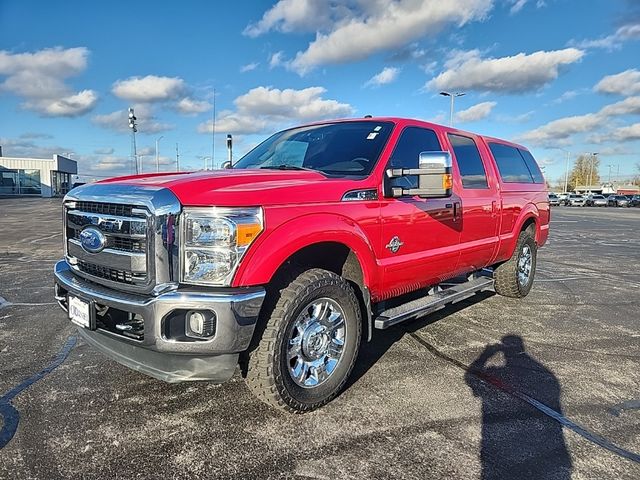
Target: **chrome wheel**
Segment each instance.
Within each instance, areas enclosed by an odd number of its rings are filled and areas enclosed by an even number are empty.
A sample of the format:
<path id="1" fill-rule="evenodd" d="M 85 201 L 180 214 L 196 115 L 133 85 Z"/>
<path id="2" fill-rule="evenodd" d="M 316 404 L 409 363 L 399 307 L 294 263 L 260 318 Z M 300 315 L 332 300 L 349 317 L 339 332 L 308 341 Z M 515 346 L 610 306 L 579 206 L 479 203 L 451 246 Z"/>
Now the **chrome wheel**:
<path id="1" fill-rule="evenodd" d="M 303 308 L 294 323 L 287 345 L 287 359 L 289 367 L 289 373 L 293 381 L 298 385 L 305 388 L 315 387 L 325 382 L 335 370 L 343 354 L 346 329 L 344 312 L 338 303 L 328 298 L 320 298 L 313 301 Z"/>
<path id="2" fill-rule="evenodd" d="M 517 270 L 518 277 L 518 281 L 521 286 L 525 286 L 528 284 L 531 274 L 533 259 L 531 248 L 525 244 L 522 248 L 518 261 Z"/>

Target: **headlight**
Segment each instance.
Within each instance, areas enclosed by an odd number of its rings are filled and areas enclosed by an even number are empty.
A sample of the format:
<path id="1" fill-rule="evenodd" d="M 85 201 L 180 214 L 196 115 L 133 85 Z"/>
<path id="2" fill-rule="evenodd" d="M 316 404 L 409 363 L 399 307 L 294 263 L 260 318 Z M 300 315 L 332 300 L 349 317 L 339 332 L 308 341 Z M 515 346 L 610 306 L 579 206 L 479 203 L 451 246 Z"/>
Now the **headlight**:
<path id="1" fill-rule="evenodd" d="M 183 221 L 184 229 L 182 248 L 182 270 L 181 281 L 194 284 L 225 286 L 229 284 L 236 269 L 243 255 L 253 241 L 263 231 L 263 216 L 261 208 L 241 208 L 207 207 L 205 208 L 185 208 Z"/>

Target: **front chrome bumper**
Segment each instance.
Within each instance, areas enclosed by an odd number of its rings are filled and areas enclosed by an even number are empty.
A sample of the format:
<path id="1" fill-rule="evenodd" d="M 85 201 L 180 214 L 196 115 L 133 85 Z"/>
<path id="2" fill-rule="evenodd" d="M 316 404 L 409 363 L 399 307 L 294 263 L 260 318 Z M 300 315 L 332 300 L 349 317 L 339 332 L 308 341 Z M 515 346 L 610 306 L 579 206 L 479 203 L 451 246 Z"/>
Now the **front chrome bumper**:
<path id="1" fill-rule="evenodd" d="M 62 308 L 66 310 L 66 298 L 69 293 L 99 305 L 139 315 L 144 319 L 144 338 L 140 342 L 105 329 L 90 330 L 79 327 L 80 334 L 89 343 L 113 359 L 129 367 L 168 382 L 177 382 L 187 380 L 208 380 L 222 383 L 232 376 L 236 367 L 239 353 L 248 349 L 265 295 L 265 290 L 261 287 L 234 289 L 228 288 L 208 291 L 203 289 L 179 289 L 156 296 L 148 296 L 121 292 L 90 282 L 75 275 L 66 261 L 62 260 L 54 266 L 56 297 Z M 211 339 L 199 341 L 180 341 L 166 337 L 163 327 L 164 320 L 177 310 L 191 310 L 204 309 L 215 312 L 217 320 L 215 335 Z"/>

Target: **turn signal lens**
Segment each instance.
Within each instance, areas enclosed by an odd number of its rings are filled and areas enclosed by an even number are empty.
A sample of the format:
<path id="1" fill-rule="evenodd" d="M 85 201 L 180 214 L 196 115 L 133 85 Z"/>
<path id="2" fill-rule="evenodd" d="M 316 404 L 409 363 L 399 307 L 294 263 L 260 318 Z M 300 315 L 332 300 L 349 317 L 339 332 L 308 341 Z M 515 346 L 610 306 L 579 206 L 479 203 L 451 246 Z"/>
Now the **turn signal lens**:
<path id="1" fill-rule="evenodd" d="M 252 242 L 258 235 L 262 230 L 262 225 L 258 223 L 251 223 L 247 224 L 237 224 L 237 246 L 246 246 L 252 243 Z"/>
<path id="2" fill-rule="evenodd" d="M 452 175 L 450 174 L 444 174 L 442 177 L 442 187 L 444 190 L 448 190 L 452 189 L 453 185 Z"/>

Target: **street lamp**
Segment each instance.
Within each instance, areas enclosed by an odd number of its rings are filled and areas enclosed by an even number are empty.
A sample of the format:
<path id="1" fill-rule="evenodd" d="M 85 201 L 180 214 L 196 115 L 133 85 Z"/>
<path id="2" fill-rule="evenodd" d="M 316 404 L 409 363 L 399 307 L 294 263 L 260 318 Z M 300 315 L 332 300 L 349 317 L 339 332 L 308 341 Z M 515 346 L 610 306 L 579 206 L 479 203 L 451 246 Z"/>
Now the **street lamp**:
<path id="1" fill-rule="evenodd" d="M 128 112 L 128 125 L 131 130 L 132 134 L 132 159 L 135 165 L 135 170 L 136 176 L 139 172 L 138 161 L 137 156 L 135 134 L 137 131 L 137 124 L 136 122 L 137 118 L 134 113 L 134 109 L 131 107 L 129 107 Z"/>
<path id="2" fill-rule="evenodd" d="M 595 152 L 590 154 L 591 156 L 590 170 L 589 177 L 589 186 L 590 188 L 593 180 L 593 170 L 595 162 L 596 157 L 598 154 L 598 152 Z"/>
<path id="3" fill-rule="evenodd" d="M 451 98 L 450 99 L 450 126 L 453 126 L 454 104 L 454 100 L 456 97 L 460 97 L 465 95 L 465 93 L 463 92 L 451 92 L 441 91 L 440 95 Z"/>
<path id="4" fill-rule="evenodd" d="M 156 173 L 159 173 L 159 141 L 165 136 L 160 136 L 160 137 L 156 139 L 156 146 L 155 150 L 156 162 Z"/>
<path id="5" fill-rule="evenodd" d="M 203 158 L 204 166 L 204 170 L 206 170 L 208 169 L 208 165 L 207 161 L 210 160 L 212 160 L 212 157 L 206 156 L 205 156 L 201 158 Z M 213 161 L 212 163 L 212 169 L 213 167 Z"/>

